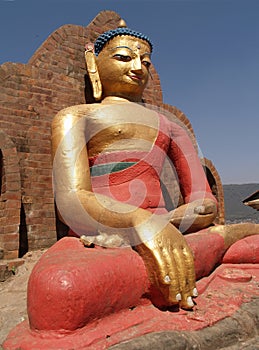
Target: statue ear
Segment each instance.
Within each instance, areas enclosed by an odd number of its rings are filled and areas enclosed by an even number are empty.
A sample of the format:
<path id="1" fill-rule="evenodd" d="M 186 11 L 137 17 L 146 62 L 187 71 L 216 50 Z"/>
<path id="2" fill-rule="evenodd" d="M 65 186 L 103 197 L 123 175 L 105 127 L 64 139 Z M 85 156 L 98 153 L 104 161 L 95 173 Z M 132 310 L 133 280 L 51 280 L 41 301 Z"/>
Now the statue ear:
<path id="1" fill-rule="evenodd" d="M 96 58 L 94 52 L 94 45 L 90 43 L 85 46 L 85 54 L 86 66 L 93 90 L 93 95 L 95 99 L 95 100 L 99 101 L 101 99 L 102 93 L 102 86 L 97 67 Z"/>

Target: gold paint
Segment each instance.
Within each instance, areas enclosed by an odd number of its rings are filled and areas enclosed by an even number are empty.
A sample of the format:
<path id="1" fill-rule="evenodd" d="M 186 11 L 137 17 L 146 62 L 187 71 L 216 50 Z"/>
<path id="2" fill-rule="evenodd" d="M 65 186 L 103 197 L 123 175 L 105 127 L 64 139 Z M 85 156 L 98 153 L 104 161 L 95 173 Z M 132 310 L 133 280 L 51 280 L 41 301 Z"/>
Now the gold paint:
<path id="1" fill-rule="evenodd" d="M 104 152 L 119 151 L 128 150 L 149 151 L 153 144 L 157 136 L 157 130 L 143 125 L 137 124 L 120 124 L 122 125 L 108 127 L 102 130 L 91 139 L 88 143 L 88 153 L 90 157 L 92 157 Z"/>
<path id="2" fill-rule="evenodd" d="M 99 54 L 96 60 L 99 74 L 102 83 L 103 95 L 104 97 L 109 96 L 115 96 L 124 98 L 136 102 L 141 101 L 142 95 L 148 81 L 150 60 L 150 47 L 148 43 L 142 40 L 129 36 L 117 36 L 108 42 L 103 50 Z"/>
<path id="3" fill-rule="evenodd" d="M 85 53 L 85 58 L 87 71 L 92 85 L 93 91 L 93 95 L 96 101 L 100 100 L 102 96 L 102 87 L 96 64 L 96 58 L 94 54 L 93 48 L 94 47 L 90 45 L 86 48 Z"/>
<path id="4" fill-rule="evenodd" d="M 120 21 L 118 27 L 118 28 L 122 28 L 127 27 L 127 25 L 125 21 L 126 20 L 120 19 Z"/>
<path id="5" fill-rule="evenodd" d="M 217 208 L 216 204 L 213 200 L 205 198 L 207 199 L 198 200 L 187 204 L 182 205 L 171 212 L 170 222 L 179 229 L 180 226 L 184 227 L 184 226 L 189 228 L 183 232 L 185 233 L 194 232 L 201 230 L 201 229 L 209 227 L 216 217 L 217 215 Z"/>
<path id="6" fill-rule="evenodd" d="M 187 298 L 193 295 L 193 290 L 195 287 L 195 275 L 192 267 L 194 263 L 192 253 L 188 247 L 183 237 L 177 229 L 173 225 L 169 224 L 165 225 L 163 229 L 158 233 L 154 235 L 150 240 L 150 228 L 146 228 L 148 232 L 145 232 L 145 226 L 143 223 L 142 234 L 149 237 L 149 239 L 136 247 L 136 249 L 143 259 L 147 268 L 151 282 L 159 288 L 163 295 L 167 306 L 168 305 L 180 304 L 177 296 L 180 292 L 182 299 L 180 302 L 181 307 L 186 308 L 190 308 L 187 302 Z M 170 282 L 166 282 L 164 278 L 169 276 Z"/>
<path id="7" fill-rule="evenodd" d="M 248 236 L 255 235 L 259 234 L 259 226 L 258 224 L 250 223 L 237 223 L 239 224 L 221 225 L 216 226 L 210 228 L 208 232 L 217 233 L 220 235 L 224 238 L 225 246 L 226 249 L 239 240 Z"/>

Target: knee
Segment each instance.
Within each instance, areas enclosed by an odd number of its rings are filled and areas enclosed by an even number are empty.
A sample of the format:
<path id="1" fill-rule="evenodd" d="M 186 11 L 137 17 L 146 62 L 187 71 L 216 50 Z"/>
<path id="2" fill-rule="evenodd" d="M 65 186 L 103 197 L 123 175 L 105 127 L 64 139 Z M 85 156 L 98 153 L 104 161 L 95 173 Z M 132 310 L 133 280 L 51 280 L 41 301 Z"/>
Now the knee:
<path id="1" fill-rule="evenodd" d="M 40 262 L 33 270 L 29 280 L 27 301 L 28 307 L 28 314 L 31 328 L 41 330 L 58 330 L 60 329 L 73 330 L 83 326 L 85 322 L 84 318 L 83 309 L 87 309 L 87 294 L 84 299 L 81 294 L 82 288 L 82 281 L 75 270 L 68 269 L 67 266 L 52 265 Z"/>

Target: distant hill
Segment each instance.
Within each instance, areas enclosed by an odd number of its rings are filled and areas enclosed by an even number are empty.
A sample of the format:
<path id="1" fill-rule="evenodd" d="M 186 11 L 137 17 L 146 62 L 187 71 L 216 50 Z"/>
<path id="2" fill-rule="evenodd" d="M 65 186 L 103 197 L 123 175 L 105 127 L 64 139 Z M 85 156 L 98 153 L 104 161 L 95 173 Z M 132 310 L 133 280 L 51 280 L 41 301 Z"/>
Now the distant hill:
<path id="1" fill-rule="evenodd" d="M 244 199 L 259 189 L 259 183 L 254 183 L 250 184 L 239 184 L 241 185 L 235 184 L 223 185 L 224 194 L 225 202 L 225 214 L 227 223 L 232 223 L 246 221 L 250 221 L 254 222 L 259 223 L 259 211 L 246 206 L 242 202 Z"/>

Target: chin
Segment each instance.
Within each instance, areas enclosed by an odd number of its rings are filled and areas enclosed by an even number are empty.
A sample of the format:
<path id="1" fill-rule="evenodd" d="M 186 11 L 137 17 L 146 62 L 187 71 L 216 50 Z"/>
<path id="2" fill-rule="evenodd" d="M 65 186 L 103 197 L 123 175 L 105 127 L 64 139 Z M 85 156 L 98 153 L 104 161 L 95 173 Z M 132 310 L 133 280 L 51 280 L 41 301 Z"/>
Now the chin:
<path id="1" fill-rule="evenodd" d="M 128 98 L 136 99 L 141 100 L 142 98 L 143 93 L 144 89 L 136 89 L 136 88 L 134 89 L 132 85 L 131 88 L 118 91 L 119 92 L 114 91 L 113 94 L 117 96 Z"/>

